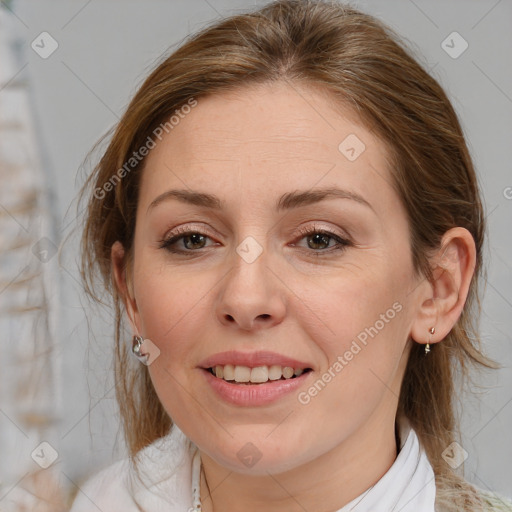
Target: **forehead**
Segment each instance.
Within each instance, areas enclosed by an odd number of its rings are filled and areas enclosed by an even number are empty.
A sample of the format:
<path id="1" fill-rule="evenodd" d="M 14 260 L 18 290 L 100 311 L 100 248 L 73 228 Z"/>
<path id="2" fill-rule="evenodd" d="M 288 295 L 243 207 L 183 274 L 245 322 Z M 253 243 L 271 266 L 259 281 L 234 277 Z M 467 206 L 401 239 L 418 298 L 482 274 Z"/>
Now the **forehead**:
<path id="1" fill-rule="evenodd" d="M 384 144 L 364 126 L 355 114 L 321 90 L 292 84 L 279 83 L 247 87 L 197 99 L 197 105 L 179 116 L 179 120 L 148 155 L 142 180 L 140 198 L 141 206 L 149 204 L 154 197 L 168 188 L 179 187 L 215 191 L 216 195 L 236 194 L 237 199 L 248 198 L 258 192 L 269 198 L 275 190 L 276 195 L 295 189 L 310 189 L 315 187 L 344 186 L 370 198 L 381 195 L 385 185 L 389 194 L 394 195 L 388 168 L 388 153 Z"/>

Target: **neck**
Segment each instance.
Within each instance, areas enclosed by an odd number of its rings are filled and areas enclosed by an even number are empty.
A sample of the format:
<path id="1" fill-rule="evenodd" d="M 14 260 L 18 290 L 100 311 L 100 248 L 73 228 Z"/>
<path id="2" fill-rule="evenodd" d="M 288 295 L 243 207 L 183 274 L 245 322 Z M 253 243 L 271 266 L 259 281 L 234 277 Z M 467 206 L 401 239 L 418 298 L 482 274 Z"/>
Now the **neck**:
<path id="1" fill-rule="evenodd" d="M 327 453 L 301 466 L 284 473 L 255 476 L 236 473 L 223 468 L 207 455 L 201 453 L 204 471 L 201 477 L 201 499 L 203 512 L 244 510 L 246 512 L 254 512 L 264 510 L 270 512 L 285 510 L 291 512 L 309 510 L 320 512 L 328 512 L 340 509 L 372 486 L 389 470 L 397 455 L 397 447 L 395 437 L 394 418 L 383 423 L 381 418 L 376 418 L 379 422 L 361 428 Z"/>

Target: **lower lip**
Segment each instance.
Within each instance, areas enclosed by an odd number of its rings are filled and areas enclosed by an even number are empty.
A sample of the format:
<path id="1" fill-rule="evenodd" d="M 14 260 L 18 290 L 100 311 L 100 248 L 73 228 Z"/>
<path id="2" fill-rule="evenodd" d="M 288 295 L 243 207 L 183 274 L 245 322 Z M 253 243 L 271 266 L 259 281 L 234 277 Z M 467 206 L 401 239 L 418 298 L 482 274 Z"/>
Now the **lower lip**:
<path id="1" fill-rule="evenodd" d="M 206 380 L 216 393 L 225 401 L 232 404 L 243 406 L 257 406 L 269 404 L 275 402 L 281 398 L 292 393 L 302 386 L 312 372 L 312 370 L 292 379 L 284 380 L 269 381 L 261 384 L 235 384 L 216 377 L 209 370 L 203 369 Z"/>

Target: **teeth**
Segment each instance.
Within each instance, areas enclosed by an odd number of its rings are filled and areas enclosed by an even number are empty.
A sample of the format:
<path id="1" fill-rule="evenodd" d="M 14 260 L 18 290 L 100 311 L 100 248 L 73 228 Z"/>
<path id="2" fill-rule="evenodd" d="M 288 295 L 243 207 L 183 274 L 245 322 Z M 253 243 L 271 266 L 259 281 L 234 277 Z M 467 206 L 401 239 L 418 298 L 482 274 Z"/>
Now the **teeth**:
<path id="1" fill-rule="evenodd" d="M 264 383 L 268 381 L 275 381 L 282 378 L 289 379 L 295 376 L 298 377 L 306 370 L 302 368 L 282 367 L 278 365 L 266 366 L 262 366 L 251 368 L 240 365 L 228 365 L 223 366 L 217 365 L 211 369 L 213 374 L 217 377 L 227 381 L 234 381 L 238 383 Z"/>
<path id="2" fill-rule="evenodd" d="M 234 371 L 234 366 L 232 365 L 225 365 L 221 371 L 223 371 L 223 379 L 226 380 L 235 380 Z M 215 367 L 218 368 L 219 366 Z"/>
<path id="3" fill-rule="evenodd" d="M 253 383 L 262 383 L 267 382 L 269 373 L 267 367 L 265 366 L 259 366 L 261 367 L 256 367 L 251 370 L 250 381 Z"/>
<path id="4" fill-rule="evenodd" d="M 291 378 L 294 374 L 294 369 L 291 367 L 284 367 L 282 371 L 284 377 L 287 379 Z"/>
<path id="5" fill-rule="evenodd" d="M 279 380 L 283 374 L 282 375 L 281 368 L 281 367 L 277 365 L 272 365 L 268 370 L 268 378 L 271 380 Z"/>
<path id="6" fill-rule="evenodd" d="M 234 378 L 236 382 L 249 382 L 251 379 L 251 370 L 249 367 L 243 366 L 235 366 L 234 371 Z"/>
<path id="7" fill-rule="evenodd" d="M 269 367 L 268 375 L 270 380 L 279 380 L 282 376 L 282 371 L 281 366 L 277 365 L 273 365 Z"/>

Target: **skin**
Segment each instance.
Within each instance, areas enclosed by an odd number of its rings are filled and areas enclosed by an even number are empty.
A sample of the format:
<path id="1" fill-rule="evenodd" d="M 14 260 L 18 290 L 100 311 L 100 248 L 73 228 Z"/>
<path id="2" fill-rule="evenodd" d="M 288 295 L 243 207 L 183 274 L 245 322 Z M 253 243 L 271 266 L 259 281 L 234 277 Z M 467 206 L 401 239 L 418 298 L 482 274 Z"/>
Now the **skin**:
<path id="1" fill-rule="evenodd" d="M 462 311 L 475 263 L 475 247 L 470 233 L 461 227 L 448 231 L 432 263 L 437 269 L 432 284 L 413 272 L 406 214 L 392 186 L 385 145 L 348 110 L 333 111 L 332 100 L 319 90 L 281 83 L 252 87 L 199 99 L 196 107 L 149 153 L 142 177 L 136 223 L 133 266 L 124 271 L 125 252 L 119 241 L 111 248 L 115 279 L 124 301 L 133 332 L 151 340 L 161 352 L 148 368 L 159 398 L 172 419 L 200 449 L 204 470 L 201 486 L 203 511 L 310 510 L 325 512 L 339 509 L 379 480 L 391 466 L 397 455 L 394 429 L 398 395 L 411 343 L 437 343 L 447 335 Z M 403 307 L 306 406 L 300 403 L 295 392 L 268 406 L 242 407 L 225 403 L 207 386 L 198 364 L 207 357 L 226 350 L 269 350 L 308 362 L 313 369 L 300 391 L 306 390 L 343 355 L 360 332 L 372 325 L 397 301 Z M 280 213 L 274 207 L 282 193 L 334 186 L 357 193 L 372 207 L 348 199 L 333 198 Z M 177 188 L 213 193 L 226 203 L 219 211 L 174 200 L 165 201 L 148 211 L 149 204 L 164 191 Z M 179 225 L 207 236 L 205 243 L 181 239 L 173 246 L 189 253 L 178 256 L 159 246 Z M 325 252 L 338 243 L 333 239 L 319 241 L 298 231 L 299 227 L 326 230 L 351 241 L 343 250 Z M 355 161 L 349 161 L 337 146 L 350 134 L 355 134 L 367 147 Z M 250 235 L 261 245 L 262 253 L 253 263 L 246 263 L 235 250 Z M 249 469 L 236 454 L 249 441 L 258 448 L 262 458 Z M 427 331 L 435 325 L 434 336 Z"/>

